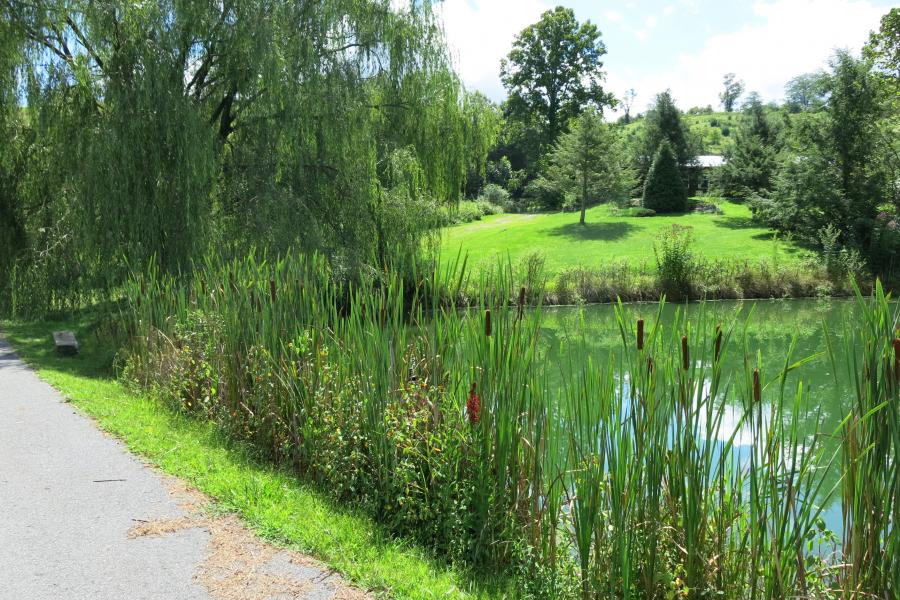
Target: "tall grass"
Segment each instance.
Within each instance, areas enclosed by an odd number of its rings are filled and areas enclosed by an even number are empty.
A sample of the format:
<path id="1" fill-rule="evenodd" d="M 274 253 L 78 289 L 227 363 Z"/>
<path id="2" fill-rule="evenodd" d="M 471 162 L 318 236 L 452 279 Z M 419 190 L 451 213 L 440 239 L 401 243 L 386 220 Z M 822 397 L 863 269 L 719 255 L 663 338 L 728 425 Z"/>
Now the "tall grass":
<path id="1" fill-rule="evenodd" d="M 847 372 L 855 378 L 858 395 L 840 429 L 804 435 L 799 424 L 821 418 L 794 372 L 810 358 L 788 355 L 778 372 L 766 372 L 746 347 L 742 321 L 715 324 L 702 308 L 691 320 L 681 314 L 667 326 L 658 318 L 640 322 L 625 304 L 615 308 L 622 346 L 606 360 L 596 360 L 583 338 L 566 340 L 582 357 L 559 364 L 548 361 L 540 308 L 524 308 L 543 291 L 515 287 L 513 269 L 503 266 L 473 281 L 462 270 L 419 273 L 410 284 L 390 274 L 342 285 L 323 259 L 312 256 L 288 256 L 273 262 L 258 258 L 202 265 L 188 284 L 151 271 L 130 282 L 124 312 L 133 338 L 126 354 L 127 376 L 158 391 L 179 410 L 190 411 L 251 442 L 269 459 L 286 464 L 331 493 L 378 516 L 385 527 L 477 568 L 519 572 L 522 597 L 671 598 L 895 597 L 897 592 L 898 401 L 897 316 L 881 289 L 871 301 L 860 297 L 860 321 L 846 324 Z M 845 520 L 841 552 L 828 554 L 822 529 L 822 509 L 834 494 L 843 502 Z M 477 291 L 478 310 L 456 304 L 461 287 Z M 742 357 L 743 370 L 725 372 L 726 356 Z M 842 473 L 837 491 L 826 475 L 835 468 Z"/>

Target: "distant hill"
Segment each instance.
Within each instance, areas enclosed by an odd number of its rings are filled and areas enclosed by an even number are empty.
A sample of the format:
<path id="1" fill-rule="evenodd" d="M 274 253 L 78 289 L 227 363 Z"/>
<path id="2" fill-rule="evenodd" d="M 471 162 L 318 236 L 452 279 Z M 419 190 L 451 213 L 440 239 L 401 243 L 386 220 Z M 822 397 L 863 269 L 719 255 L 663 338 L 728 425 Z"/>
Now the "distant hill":
<path id="1" fill-rule="evenodd" d="M 701 140 L 703 148 L 700 154 L 721 155 L 733 142 L 734 136 L 742 115 L 738 112 L 728 113 L 722 112 L 703 114 L 696 114 L 684 113 L 683 118 L 692 134 L 696 136 Z M 626 136 L 630 137 L 637 134 L 643 126 L 643 118 L 640 118 L 626 126 Z"/>

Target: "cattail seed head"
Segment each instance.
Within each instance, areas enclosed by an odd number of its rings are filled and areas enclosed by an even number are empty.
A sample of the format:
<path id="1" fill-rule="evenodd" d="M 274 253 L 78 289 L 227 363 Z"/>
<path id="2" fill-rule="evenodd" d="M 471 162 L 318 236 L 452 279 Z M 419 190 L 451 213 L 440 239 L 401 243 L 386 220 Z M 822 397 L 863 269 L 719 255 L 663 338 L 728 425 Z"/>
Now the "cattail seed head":
<path id="1" fill-rule="evenodd" d="M 754 370 L 753 377 L 753 395 L 754 403 L 759 404 L 761 401 L 761 391 L 760 374 L 758 368 Z"/>
<path id="2" fill-rule="evenodd" d="M 689 348 L 687 336 L 683 336 L 681 344 L 682 348 L 682 352 L 683 370 L 687 371 L 690 366 L 690 361 Z"/>
<path id="3" fill-rule="evenodd" d="M 526 296 L 526 289 L 523 285 L 520 289 L 519 295 L 518 302 L 519 307 L 524 307 Z"/>
<path id="4" fill-rule="evenodd" d="M 654 370 L 654 362 L 651 356 L 648 359 L 648 374 L 652 375 L 652 374 Z"/>
<path id="5" fill-rule="evenodd" d="M 722 335 L 721 326 L 717 324 L 716 328 L 715 343 L 714 361 L 718 363 L 721 353 Z"/>
<path id="6" fill-rule="evenodd" d="M 485 319 L 484 323 L 485 329 L 485 335 L 490 338 L 492 331 L 491 312 L 488 308 L 485 312 Z"/>
<path id="7" fill-rule="evenodd" d="M 638 319 L 637 324 L 637 346 L 638 350 L 643 350 L 644 346 L 644 319 Z"/>
<path id="8" fill-rule="evenodd" d="M 900 384 L 900 338 L 895 338 L 893 341 L 894 357 L 894 361 L 895 381 Z"/>
<path id="9" fill-rule="evenodd" d="M 270 279 L 269 282 L 270 299 L 273 304 L 277 301 L 277 289 L 276 284 L 274 279 Z"/>

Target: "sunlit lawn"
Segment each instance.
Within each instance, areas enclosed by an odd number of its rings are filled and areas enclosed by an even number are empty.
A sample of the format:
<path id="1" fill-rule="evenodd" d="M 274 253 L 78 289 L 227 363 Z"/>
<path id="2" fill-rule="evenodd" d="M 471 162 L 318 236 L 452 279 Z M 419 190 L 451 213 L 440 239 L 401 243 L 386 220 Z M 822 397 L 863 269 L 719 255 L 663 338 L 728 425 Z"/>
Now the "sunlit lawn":
<path id="1" fill-rule="evenodd" d="M 786 263 L 799 261 L 805 252 L 789 240 L 779 239 L 773 231 L 752 222 L 749 208 L 741 204 L 716 200 L 723 214 L 689 213 L 669 216 L 637 217 L 614 216 L 614 210 L 607 204 L 588 209 L 586 225 L 580 225 L 578 212 L 535 214 L 508 214 L 494 215 L 474 222 L 447 228 L 442 237 L 442 260 L 445 264 L 456 259 L 460 251 L 468 255 L 469 265 L 492 263 L 499 257 L 505 260 L 508 256 L 514 264 L 536 250 L 544 255 L 548 271 L 553 272 L 572 266 L 590 267 L 612 262 L 629 261 L 654 263 L 654 243 L 661 231 L 674 224 L 691 227 L 697 254 L 710 259 L 776 260 Z"/>

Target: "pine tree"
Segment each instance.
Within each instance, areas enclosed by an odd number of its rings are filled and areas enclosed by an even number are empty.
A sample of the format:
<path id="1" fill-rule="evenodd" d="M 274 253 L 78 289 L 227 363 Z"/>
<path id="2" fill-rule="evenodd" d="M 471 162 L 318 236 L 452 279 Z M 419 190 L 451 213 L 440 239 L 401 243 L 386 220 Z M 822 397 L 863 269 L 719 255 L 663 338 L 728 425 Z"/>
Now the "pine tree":
<path id="1" fill-rule="evenodd" d="M 679 171 L 677 160 L 670 144 L 664 140 L 660 144 L 645 182 L 642 204 L 645 208 L 652 209 L 660 213 L 680 212 L 686 210 L 687 200 L 687 192 Z"/>

